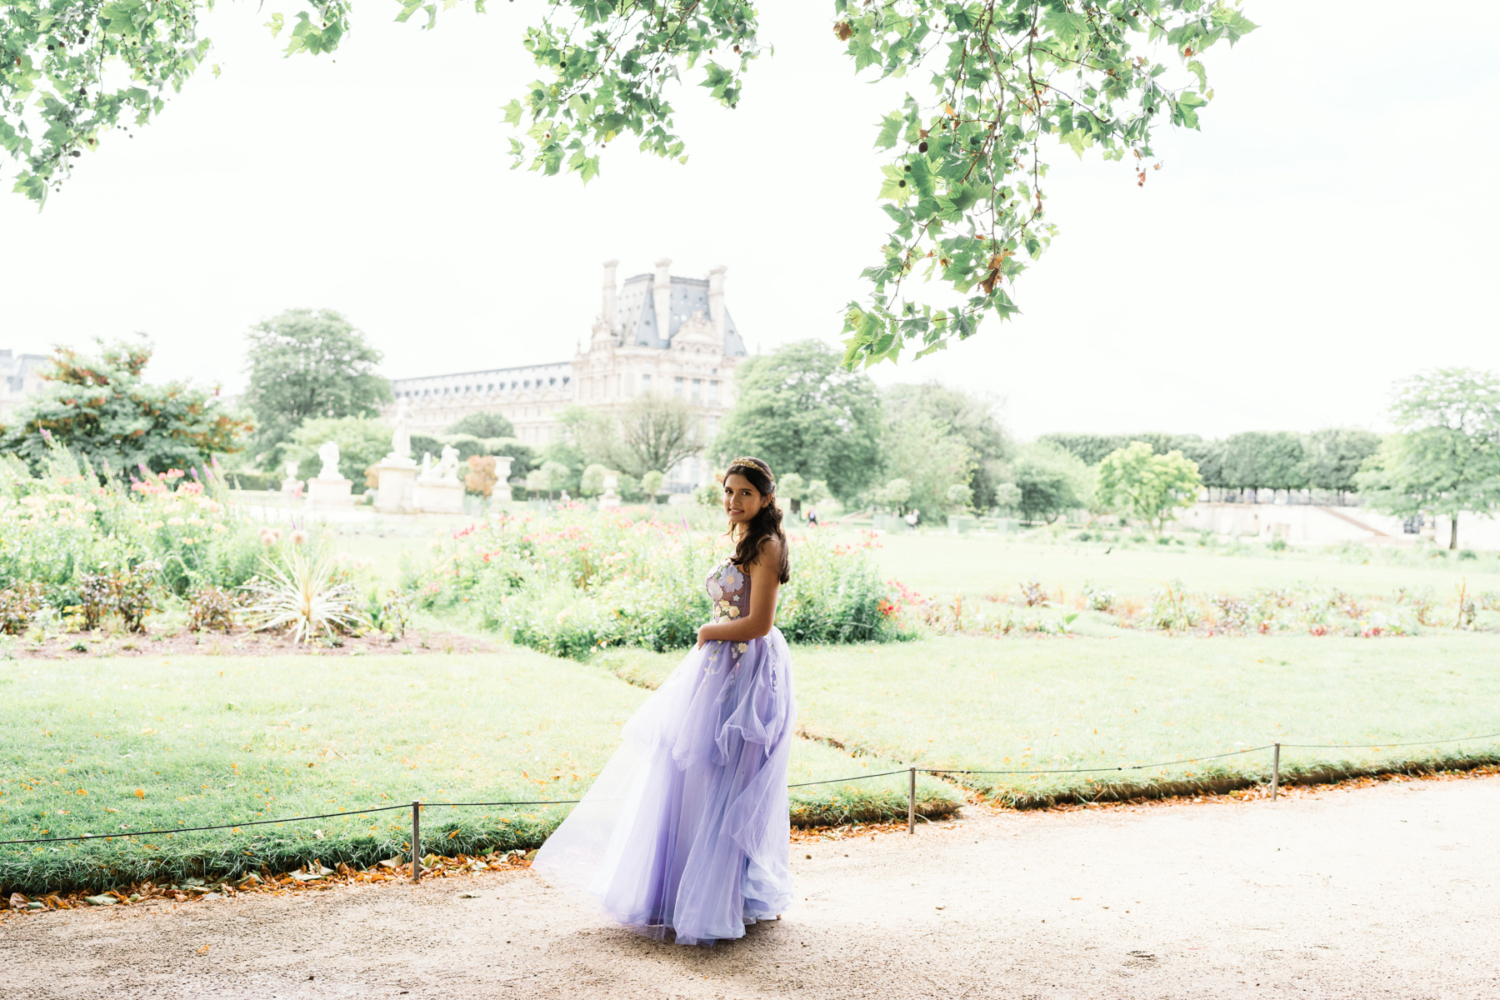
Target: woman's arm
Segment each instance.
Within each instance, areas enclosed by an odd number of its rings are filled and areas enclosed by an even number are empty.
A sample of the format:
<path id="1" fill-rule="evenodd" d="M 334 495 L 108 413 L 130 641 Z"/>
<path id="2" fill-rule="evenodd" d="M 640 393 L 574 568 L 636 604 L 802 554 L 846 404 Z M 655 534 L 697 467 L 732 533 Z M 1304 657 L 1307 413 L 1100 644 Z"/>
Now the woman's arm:
<path id="1" fill-rule="evenodd" d="M 744 569 L 751 581 L 751 599 L 748 613 L 732 621 L 702 625 L 698 631 L 698 647 L 709 641 L 742 642 L 765 636 L 774 625 L 776 604 L 780 582 L 777 568 L 780 564 L 780 541 L 774 538 L 767 538 L 756 560 Z"/>

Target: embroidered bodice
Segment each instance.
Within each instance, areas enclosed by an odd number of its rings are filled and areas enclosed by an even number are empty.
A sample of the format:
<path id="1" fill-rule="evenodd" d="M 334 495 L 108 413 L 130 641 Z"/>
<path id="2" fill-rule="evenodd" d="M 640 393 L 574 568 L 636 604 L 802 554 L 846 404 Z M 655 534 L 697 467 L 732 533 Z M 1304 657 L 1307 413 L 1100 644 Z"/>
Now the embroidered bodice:
<path id="1" fill-rule="evenodd" d="M 711 572 L 705 584 L 712 608 L 712 622 L 717 623 L 735 620 L 749 613 L 751 581 L 748 575 L 726 559 Z"/>

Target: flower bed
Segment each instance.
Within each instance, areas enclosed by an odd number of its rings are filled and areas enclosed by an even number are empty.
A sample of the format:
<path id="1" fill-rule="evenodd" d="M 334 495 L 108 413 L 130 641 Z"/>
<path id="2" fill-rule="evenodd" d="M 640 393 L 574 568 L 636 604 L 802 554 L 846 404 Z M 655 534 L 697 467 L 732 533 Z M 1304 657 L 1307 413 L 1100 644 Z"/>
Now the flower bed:
<path id="1" fill-rule="evenodd" d="M 114 478 L 104 484 L 88 465 L 63 450 L 54 454 L 46 474 L 33 478 L 18 461 L 0 462 L 0 589 L 35 583 L 46 606 L 60 610 L 87 604 L 86 578 L 91 574 L 116 574 L 142 564 L 156 564 L 156 577 L 169 592 L 182 597 L 195 585 L 237 586 L 253 576 L 261 553 L 255 532 L 218 499 L 218 485 L 209 469 L 135 475 L 129 487 Z"/>
<path id="2" fill-rule="evenodd" d="M 695 641 L 697 628 L 712 617 L 704 582 L 710 570 L 730 553 L 728 540 L 630 511 L 589 512 L 576 503 L 545 514 L 497 517 L 454 533 L 425 566 L 405 566 L 403 583 L 426 608 L 471 609 L 486 627 L 499 629 L 517 643 L 556 655 L 585 659 L 592 650 L 612 646 L 635 646 L 660 651 L 687 647 Z M 792 580 L 780 593 L 777 624 L 792 642 L 884 641 L 897 636 L 896 620 L 882 605 L 890 596 L 866 550 L 858 546 L 836 545 L 817 532 L 791 538 Z"/>

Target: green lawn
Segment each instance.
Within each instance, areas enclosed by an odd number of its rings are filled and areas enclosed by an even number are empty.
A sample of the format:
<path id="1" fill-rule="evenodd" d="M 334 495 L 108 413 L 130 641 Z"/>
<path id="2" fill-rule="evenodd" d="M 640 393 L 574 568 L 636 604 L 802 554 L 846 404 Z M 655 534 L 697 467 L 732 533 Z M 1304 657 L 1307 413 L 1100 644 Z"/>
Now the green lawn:
<path id="1" fill-rule="evenodd" d="M 235 658 L 198 657 L 9 662 L 0 694 L 0 840 L 93 835 L 325 813 L 398 803 L 577 798 L 618 743 L 619 727 L 648 694 L 601 670 L 514 647 L 491 654 L 436 656 Z M 5 892 L 113 885 L 135 880 L 294 867 L 314 858 L 363 864 L 401 853 L 409 839 L 409 811 L 331 818 L 293 825 L 0 849 L 0 883 Z M 424 812 L 424 845 L 436 853 L 537 846 L 568 807 L 445 810 L 432 805 Z M 793 814 L 806 822 L 905 815 L 905 780 L 894 778 L 793 790 Z M 889 769 L 879 758 L 851 755 L 810 739 L 796 741 L 789 781 L 816 781 Z M 939 781 L 924 779 L 921 797 L 935 814 L 951 809 L 954 797 Z"/>
<path id="2" fill-rule="evenodd" d="M 1232 556 L 1190 545 L 1131 547 L 1085 544 L 1022 542 L 998 535 L 951 536 L 934 532 L 926 534 L 886 535 L 876 553 L 883 572 L 925 595 L 1013 593 L 1022 581 L 1039 581 L 1050 590 L 1060 586 L 1072 595 L 1087 582 L 1130 596 L 1142 597 L 1175 578 L 1191 590 L 1242 595 L 1259 588 L 1298 586 L 1341 589 L 1357 595 L 1386 595 L 1401 587 L 1431 587 L 1440 601 L 1452 601 L 1454 584 L 1466 578 L 1470 592 L 1500 591 L 1500 575 L 1492 571 L 1493 557 L 1476 563 L 1449 558 L 1426 565 L 1395 565 L 1372 560 L 1368 565 L 1295 552 Z"/>
<path id="3" fill-rule="evenodd" d="M 809 733 L 885 759 L 922 766 L 1025 771 L 1129 766 L 1237 751 L 1270 743 L 1395 743 L 1500 732 L 1500 636 L 1485 633 L 1378 639 L 1296 636 L 1192 638 L 1125 632 L 1113 637 L 1005 639 L 938 637 L 920 642 L 794 649 L 793 667 L 802 724 Z M 1097 793 L 1102 786 L 1200 782 L 1218 777 L 1268 779 L 1269 751 L 1211 762 L 1088 775 L 956 775 L 967 786 L 1019 804 Z M 1283 773 L 1377 769 L 1421 762 L 1500 757 L 1500 739 L 1456 744 L 1378 749 L 1283 750 Z M 667 667 L 668 656 L 615 652 L 603 661 L 617 672 L 653 680 Z"/>

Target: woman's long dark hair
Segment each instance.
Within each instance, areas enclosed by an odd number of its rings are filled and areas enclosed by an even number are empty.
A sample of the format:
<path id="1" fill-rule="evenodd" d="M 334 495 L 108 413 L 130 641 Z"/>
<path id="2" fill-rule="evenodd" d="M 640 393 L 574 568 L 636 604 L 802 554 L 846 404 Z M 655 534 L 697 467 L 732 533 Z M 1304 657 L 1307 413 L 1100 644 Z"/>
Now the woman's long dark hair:
<path id="1" fill-rule="evenodd" d="M 724 475 L 725 482 L 730 475 L 741 475 L 764 496 L 765 504 L 755 518 L 746 524 L 744 533 L 737 543 L 732 562 L 739 567 L 746 567 L 758 560 L 766 540 L 775 537 L 779 542 L 779 564 L 776 568 L 780 584 L 788 583 L 790 574 L 787 538 L 782 528 L 782 513 L 775 498 L 775 482 L 769 465 L 758 458 L 744 457 L 732 460 Z"/>

